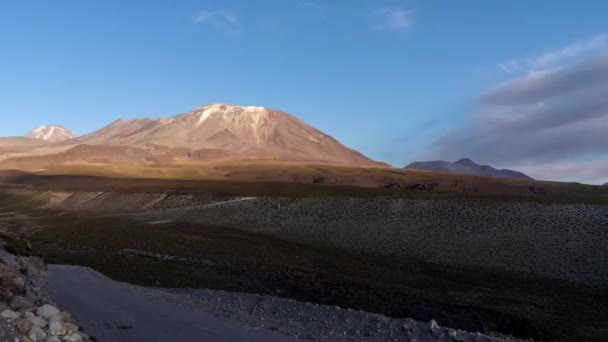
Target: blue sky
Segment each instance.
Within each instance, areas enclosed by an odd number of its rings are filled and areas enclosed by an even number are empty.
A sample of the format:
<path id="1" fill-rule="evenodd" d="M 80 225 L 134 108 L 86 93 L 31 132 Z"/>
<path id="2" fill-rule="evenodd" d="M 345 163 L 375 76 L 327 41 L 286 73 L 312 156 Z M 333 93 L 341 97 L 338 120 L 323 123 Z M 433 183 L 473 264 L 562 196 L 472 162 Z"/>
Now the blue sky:
<path id="1" fill-rule="evenodd" d="M 601 1 L 512 1 L 322 1 L 318 0 L 148 1 L 6 1 L 0 3 L 0 98 L 1 136 L 20 135 L 41 124 L 61 124 L 78 134 L 85 134 L 119 118 L 164 117 L 182 113 L 200 105 L 217 102 L 265 106 L 289 112 L 369 156 L 401 167 L 411 161 L 440 158 L 455 160 L 465 156 L 501 167 L 518 167 L 540 178 L 595 182 L 608 181 L 608 159 L 597 147 L 606 147 L 601 137 L 562 157 L 539 148 L 537 153 L 510 153 L 525 146 L 514 146 L 509 153 L 495 155 L 474 144 L 483 140 L 490 149 L 496 144 L 497 122 L 487 122 L 497 115 L 530 117 L 537 114 L 521 104 L 486 101 L 488 93 L 508 89 L 500 86 L 522 85 L 532 77 L 570 70 L 602 57 L 608 46 L 607 2 Z M 578 109 L 573 107 L 569 127 L 580 126 Z M 518 138 L 516 134 L 501 139 L 501 148 Z M 599 115 L 599 126 L 608 125 L 608 117 Z M 548 137 L 532 143 L 553 145 Z M 541 117 L 543 122 L 552 122 L 552 112 Z M 547 99 L 539 98 L 534 103 L 545 103 Z"/>

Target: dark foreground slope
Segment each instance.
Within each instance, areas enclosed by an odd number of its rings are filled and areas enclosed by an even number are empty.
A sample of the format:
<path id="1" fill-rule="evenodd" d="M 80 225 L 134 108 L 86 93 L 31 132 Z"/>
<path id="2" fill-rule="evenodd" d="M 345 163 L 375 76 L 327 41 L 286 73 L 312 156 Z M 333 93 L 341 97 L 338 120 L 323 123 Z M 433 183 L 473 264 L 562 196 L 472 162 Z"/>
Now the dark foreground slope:
<path id="1" fill-rule="evenodd" d="M 607 205 L 590 203 L 522 201 L 486 198 L 411 199 L 389 198 L 348 198 L 337 196 L 310 198 L 274 198 L 253 196 L 255 192 L 248 188 L 248 197 L 235 197 L 231 188 L 229 194 L 203 192 L 187 193 L 88 192 L 19 190 L 4 193 L 0 205 L 5 213 L 16 212 L 37 226 L 37 232 L 30 237 L 34 250 L 52 262 L 90 266 L 114 278 L 139 284 L 169 287 L 198 287 L 264 294 L 381 313 L 394 317 L 410 317 L 425 321 L 436 319 L 440 325 L 490 333 L 496 332 L 544 340 L 604 340 L 608 338 L 604 318 L 608 313 L 606 231 Z"/>

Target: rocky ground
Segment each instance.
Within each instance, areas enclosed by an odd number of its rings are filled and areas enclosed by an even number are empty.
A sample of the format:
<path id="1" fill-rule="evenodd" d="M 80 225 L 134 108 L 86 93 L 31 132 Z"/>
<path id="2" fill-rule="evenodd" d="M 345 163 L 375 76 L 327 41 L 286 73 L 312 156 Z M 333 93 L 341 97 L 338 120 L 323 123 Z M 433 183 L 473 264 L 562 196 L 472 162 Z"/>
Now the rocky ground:
<path id="1" fill-rule="evenodd" d="M 414 317 L 425 322 L 432 318 L 446 325 L 473 331 L 500 331 L 519 336 L 564 340 L 603 340 L 606 325 L 598 318 L 604 316 L 608 271 L 608 206 L 604 204 L 507 200 L 483 198 L 470 199 L 342 198 L 279 198 L 169 193 L 39 192 L 30 197 L 38 209 L 30 211 L 19 223 L 31 219 L 51 227 L 36 235 L 47 256 L 56 258 L 56 262 L 92 266 L 122 280 L 147 285 L 182 286 L 183 282 L 166 283 L 176 278 L 201 284 L 197 277 L 203 276 L 210 284 L 188 286 L 267 294 L 384 313 L 393 317 Z M 357 265 L 365 265 L 364 270 L 352 269 L 342 259 L 335 257 L 335 269 L 327 267 L 329 251 L 356 252 L 371 258 L 378 258 L 377 263 L 357 261 Z M 262 257 L 246 263 L 237 252 L 227 253 L 225 249 L 247 250 L 246 257 L 274 248 L 274 253 L 281 255 L 281 246 L 291 246 L 283 257 L 290 260 L 286 267 Z M 462 326 L 471 319 L 476 322 L 503 322 L 512 317 L 511 324 L 494 328 Z M 184 294 L 176 290 L 168 296 L 180 295 L 184 303 L 199 303 L 198 289 Z M 4 215 L 18 217 L 21 208 L 32 208 L 31 204 L 5 206 Z M 376 268 L 385 259 L 415 263 L 386 267 L 385 274 Z M 248 316 L 229 310 L 229 315 L 249 326 L 260 327 L 259 322 L 248 323 Z M 370 298 L 373 303 L 383 302 L 383 307 L 356 306 Z M 388 304 L 406 308 L 417 307 L 416 313 L 403 313 Z M 309 257 L 306 263 L 290 259 L 294 254 Z M 167 266 L 165 277 L 156 277 L 159 266 Z M 456 323 L 449 321 L 455 312 L 465 312 Z M 418 260 L 424 262 L 424 271 L 416 273 Z M 291 324 L 280 322 L 272 326 L 278 330 Z M 111 251 L 110 262 L 97 262 Z M 319 269 L 335 272 L 327 279 Z M 113 232 L 117 239 L 106 239 L 108 229 Z M 188 273 L 170 273 L 179 266 Z M 151 234 L 158 234 L 159 246 L 151 239 Z M 468 314 L 486 313 L 485 319 Z M 191 263 L 193 255 L 204 264 Z M 319 329 L 320 337 L 332 331 Z M 301 246 L 317 246 L 323 249 L 307 249 Z M 341 283 L 336 280 L 338 274 L 345 276 Z M 115 267 L 115 257 L 124 263 Z M 55 233 L 64 237 L 57 242 Z M 179 247 L 166 246 L 170 241 Z"/>
<path id="2" fill-rule="evenodd" d="M 178 311 L 203 312 L 222 319 L 228 319 L 242 327 L 271 332 L 280 337 L 276 340 L 343 341 L 503 341 L 503 339 L 439 326 L 434 320 L 427 323 L 407 319 L 403 320 L 368 313 L 263 296 L 207 290 L 177 290 L 141 287 L 112 281 L 97 274 L 100 284 L 95 292 L 96 296 L 108 297 L 104 290 L 116 287 L 126 290 L 121 300 L 140 297 L 143 302 L 157 304 L 159 308 L 168 309 L 160 303 L 172 303 Z M 107 336 L 108 321 L 116 317 L 104 317 L 96 321 L 86 323 L 92 331 L 100 334 L 101 338 L 93 339 L 72 322 L 71 314 L 47 303 L 52 301 L 46 291 L 47 270 L 43 261 L 35 257 L 17 257 L 0 249 L 1 294 L 0 307 L 0 342 L 55 342 L 116 341 L 111 335 Z M 70 288 L 69 292 L 78 292 L 85 297 L 91 297 L 91 289 L 84 284 Z M 159 327 L 149 326 L 143 340 L 139 334 L 124 341 L 150 341 L 147 337 Z M 128 317 L 132 314 L 133 305 L 125 305 L 122 313 Z M 76 273 L 81 272 L 96 273 L 89 269 L 73 267 L 69 271 Z M 159 331 L 166 330 L 168 325 L 163 325 Z M 179 330 L 189 330 L 188 325 Z"/>
<path id="3" fill-rule="evenodd" d="M 187 341 L 193 340 L 226 341 L 244 340 L 251 341 L 369 341 L 373 342 L 396 341 L 503 341 L 499 338 L 439 326 L 435 320 L 428 322 L 419 322 L 409 319 L 395 319 L 359 311 L 347 310 L 338 307 L 319 305 L 257 295 L 198 289 L 166 289 L 136 286 L 113 281 L 88 268 L 73 266 L 52 266 L 50 268 L 50 293 L 65 304 L 78 315 L 83 325 L 101 341 L 124 342 L 145 342 L 174 340 Z M 66 291 L 65 282 L 70 283 L 76 281 L 82 286 Z M 90 290 L 96 294 L 94 299 L 86 293 Z"/>
<path id="4" fill-rule="evenodd" d="M 46 265 L 42 259 L 35 257 L 18 257 L 8 253 L 4 250 L 2 240 L 0 243 L 0 342 L 36 342 L 40 341 L 51 342 L 76 342 L 91 341 L 88 335 L 80 331 L 79 327 L 72 322 L 70 313 L 61 311 L 51 304 L 45 294 L 44 288 L 46 283 Z"/>
<path id="5" fill-rule="evenodd" d="M 132 214 L 151 225 L 181 220 L 241 229 L 266 234 L 291 241 L 351 249 L 377 254 L 412 257 L 423 261 L 457 266 L 491 268 L 531 274 L 551 278 L 577 282 L 596 287 L 608 287 L 608 229 L 608 205 L 583 203 L 475 199 L 471 200 L 451 199 L 354 198 L 261 198 L 178 194 L 81 192 L 73 193 L 50 192 L 36 195 L 50 208 L 84 211 L 97 211 Z"/>
<path id="6" fill-rule="evenodd" d="M 436 321 L 420 322 L 409 319 L 396 319 L 369 313 L 264 296 L 199 289 L 165 289 L 136 286 L 113 281 L 89 269 L 77 267 L 69 268 L 69 277 L 64 277 L 63 282 L 54 280 L 55 290 L 50 292 L 48 269 L 43 260 L 37 257 L 12 255 L 4 249 L 4 242 L 0 240 L 0 342 L 69 342 L 102 341 L 115 342 L 119 340 L 107 334 L 108 322 L 116 317 L 81 317 L 72 318 L 71 313 L 58 309 L 64 305 L 57 293 L 67 293 L 78 298 L 91 298 L 108 300 L 106 307 L 114 303 L 124 304 L 119 308 L 121 317 L 139 317 L 138 328 L 143 329 L 145 334 L 121 340 L 132 342 L 156 340 L 149 335 L 157 331 L 164 333 L 171 324 L 182 333 L 189 331 L 189 325 L 182 322 L 196 320 L 202 314 L 231 322 L 237 327 L 279 336 L 278 340 L 341 341 L 500 341 L 504 339 L 439 326 Z M 159 317 L 175 317 L 174 321 L 147 325 L 146 317 L 158 311 L 163 312 Z M 87 284 L 79 274 L 94 275 L 88 279 L 95 283 Z M 93 311 L 102 313 L 99 302 L 94 302 Z M 76 307 L 87 305 L 87 300 L 76 301 Z M 145 303 L 143 314 L 134 310 L 141 307 L 141 303 Z M 96 339 L 82 331 L 84 326 Z M 115 293 L 121 293 L 122 297 L 112 298 Z M 182 321 L 177 313 L 189 318 Z M 82 326 L 75 325 L 75 321 L 81 322 Z M 199 327 L 202 322 L 191 327 Z M 117 288 L 120 292 L 111 292 Z M 234 340 L 229 337 L 224 340 Z"/>
<path id="7" fill-rule="evenodd" d="M 231 227 L 262 233 L 296 242 L 358 250 L 374 254 L 412 257 L 423 261 L 465 267 L 499 269 L 576 282 L 597 287 L 608 287 L 608 220 L 608 205 L 506 201 L 441 199 L 433 200 L 408 199 L 306 198 L 299 199 L 259 198 L 226 199 L 213 203 L 196 203 L 196 199 L 183 198 L 184 202 L 194 204 L 182 206 L 174 204 L 179 198 L 166 198 L 153 206 L 153 210 L 144 210 L 141 215 L 142 219 L 151 222 L 174 219 Z"/>

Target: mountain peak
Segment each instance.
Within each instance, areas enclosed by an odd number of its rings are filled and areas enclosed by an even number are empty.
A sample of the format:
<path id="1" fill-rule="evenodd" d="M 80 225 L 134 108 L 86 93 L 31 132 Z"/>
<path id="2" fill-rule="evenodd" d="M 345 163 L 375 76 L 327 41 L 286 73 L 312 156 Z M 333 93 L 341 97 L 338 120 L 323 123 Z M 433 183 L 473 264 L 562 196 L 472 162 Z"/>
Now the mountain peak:
<path id="1" fill-rule="evenodd" d="M 36 139 L 40 139 L 48 141 L 55 142 L 63 141 L 72 139 L 76 137 L 73 133 L 64 127 L 59 125 L 44 125 L 34 129 L 27 134 L 26 133 L 26 137 Z"/>
<path id="2" fill-rule="evenodd" d="M 243 106 L 221 103 L 211 103 L 179 115 L 155 120 L 145 119 L 137 119 L 121 122 L 116 122 L 99 130 L 81 137 L 79 141 L 92 145 L 126 146 L 146 149 L 152 146 L 166 150 L 175 149 L 188 150 L 188 158 L 195 158 L 199 155 L 206 155 L 211 151 L 220 158 L 249 159 L 269 159 L 287 161 L 321 162 L 342 163 L 362 165 L 382 165 L 341 144 L 336 140 L 287 113 L 260 106 Z"/>
<path id="3" fill-rule="evenodd" d="M 466 165 L 472 166 L 476 166 L 479 164 L 477 164 L 470 159 L 468 158 L 463 158 L 455 162 L 455 164 Z"/>

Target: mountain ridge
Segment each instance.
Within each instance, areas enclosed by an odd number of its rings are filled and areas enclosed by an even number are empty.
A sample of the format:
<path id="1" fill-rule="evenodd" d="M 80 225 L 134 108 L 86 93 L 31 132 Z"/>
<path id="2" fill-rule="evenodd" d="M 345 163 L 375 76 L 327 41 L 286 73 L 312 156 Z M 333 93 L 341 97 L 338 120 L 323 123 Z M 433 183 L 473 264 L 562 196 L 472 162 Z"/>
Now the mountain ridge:
<path id="1" fill-rule="evenodd" d="M 521 172 L 507 169 L 497 169 L 488 165 L 480 165 L 467 158 L 463 158 L 455 162 L 449 162 L 440 160 L 436 161 L 412 162 L 405 167 L 407 169 L 423 170 L 441 172 L 445 172 L 472 175 L 506 178 L 527 179 L 532 180 L 532 178 Z"/>
<path id="2" fill-rule="evenodd" d="M 359 166 L 377 166 L 384 167 L 389 165 L 371 159 L 359 152 L 343 145 L 337 140 L 288 113 L 264 107 L 242 106 L 220 103 L 214 103 L 197 107 L 188 112 L 165 118 L 152 119 L 147 117 L 126 120 L 118 119 L 90 133 L 77 137 L 61 126 L 42 126 L 27 134 L 34 140 L 29 145 L 36 145 L 36 150 L 30 149 L 31 153 L 25 153 L 29 146 L 19 146 L 24 142 L 14 139 L 3 143 L 7 148 L 3 160 L 25 158 L 28 162 L 10 161 L 11 165 L 27 164 L 32 168 L 39 164 L 41 169 L 52 163 L 76 164 L 80 162 L 87 163 L 103 161 L 107 163 L 123 163 L 129 161 L 118 154 L 131 156 L 134 164 L 153 164 L 164 165 L 186 163 L 197 161 L 258 159 L 297 162 L 349 164 Z M 46 145 L 40 140 L 45 138 Z"/>

